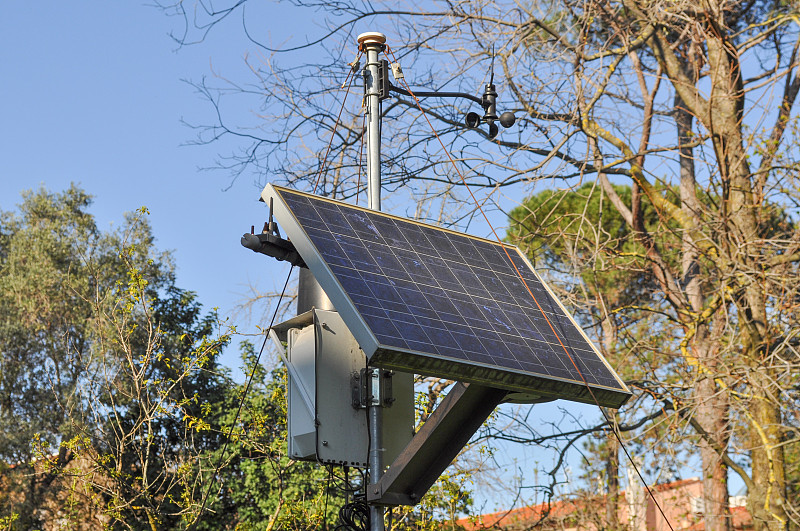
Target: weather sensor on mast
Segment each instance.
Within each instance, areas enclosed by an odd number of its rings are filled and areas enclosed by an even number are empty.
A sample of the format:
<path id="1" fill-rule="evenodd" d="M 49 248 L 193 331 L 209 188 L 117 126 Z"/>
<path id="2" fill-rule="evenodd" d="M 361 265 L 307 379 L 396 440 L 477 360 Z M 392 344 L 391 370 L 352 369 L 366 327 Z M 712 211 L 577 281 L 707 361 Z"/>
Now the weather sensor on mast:
<path id="1" fill-rule="evenodd" d="M 358 35 L 359 50 L 365 54 L 365 109 L 367 126 L 369 209 L 269 184 L 261 195 L 287 237 L 283 239 L 271 220 L 260 235 L 244 235 L 241 242 L 249 248 L 302 267 L 300 300 L 304 290 L 313 290 L 314 296 L 298 316 L 270 330 L 289 372 L 290 448 L 299 457 L 369 469 L 366 499 L 371 505 L 370 530 L 383 531 L 383 506 L 415 505 L 499 404 L 505 401 L 546 401 L 560 398 L 618 408 L 631 396 L 629 390 L 518 248 L 380 212 L 380 101 L 392 92 L 415 97 L 452 97 L 469 99 L 482 105 L 485 115 L 467 114 L 468 127 L 488 123 L 490 139 L 497 135 L 496 121 L 507 127 L 514 123 L 514 114 L 496 112 L 497 91 L 491 78 L 481 99 L 464 93 L 414 92 L 388 83 L 389 62 L 378 58 L 386 43 L 384 34 L 370 32 Z M 412 375 L 416 373 L 458 382 L 412 438 L 413 398 Z"/>

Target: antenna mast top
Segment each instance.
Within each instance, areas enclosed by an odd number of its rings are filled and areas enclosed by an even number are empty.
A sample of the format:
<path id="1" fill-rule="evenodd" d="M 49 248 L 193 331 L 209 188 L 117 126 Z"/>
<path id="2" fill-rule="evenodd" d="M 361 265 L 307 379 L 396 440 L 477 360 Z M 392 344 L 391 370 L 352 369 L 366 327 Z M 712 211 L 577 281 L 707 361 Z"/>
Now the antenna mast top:
<path id="1" fill-rule="evenodd" d="M 381 202 L 380 198 L 381 190 L 380 148 L 381 140 L 380 136 L 381 122 L 380 95 L 381 87 L 381 68 L 382 64 L 379 60 L 379 53 L 385 49 L 386 36 L 378 32 L 364 32 L 357 37 L 359 51 L 366 55 L 367 61 L 364 71 L 365 92 L 364 107 L 366 118 L 367 156 L 368 192 L 368 205 L 370 209 L 381 210 Z"/>
<path id="2" fill-rule="evenodd" d="M 366 51 L 364 46 L 371 45 L 376 45 L 380 47 L 379 50 L 383 50 L 386 40 L 386 36 L 379 32 L 366 32 L 361 34 L 357 36 L 357 41 L 359 45 L 359 50 L 363 52 Z"/>

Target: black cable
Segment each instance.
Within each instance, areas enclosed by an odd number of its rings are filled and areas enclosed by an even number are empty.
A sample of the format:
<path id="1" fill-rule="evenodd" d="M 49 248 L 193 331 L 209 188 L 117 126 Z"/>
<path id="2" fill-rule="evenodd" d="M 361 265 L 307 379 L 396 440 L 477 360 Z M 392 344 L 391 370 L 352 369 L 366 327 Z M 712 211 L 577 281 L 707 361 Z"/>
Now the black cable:
<path id="1" fill-rule="evenodd" d="M 295 265 L 291 265 L 290 270 L 269 325 L 265 333 L 265 338 L 263 342 L 250 375 L 248 378 L 244 392 L 242 395 L 234 420 L 232 422 L 217 465 L 202 500 L 201 506 L 196 519 L 188 528 L 189 531 L 194 531 L 201 518 L 204 510 L 212 487 L 224 461 L 225 455 L 234 429 L 237 423 L 243 407 L 244 401 L 249 390 L 256 372 L 255 368 L 258 366 L 262 354 L 268 340 L 269 335 L 280 308 L 281 302 L 285 293 Z"/>
<path id="2" fill-rule="evenodd" d="M 461 98 L 468 99 L 482 105 L 482 100 L 478 97 L 467 93 L 447 91 L 415 91 L 414 94 L 396 85 L 390 84 L 389 89 L 391 92 L 395 92 L 410 97 L 415 95 L 418 97 L 430 97 L 453 98 Z"/>
<path id="3" fill-rule="evenodd" d="M 325 496 L 325 503 L 323 513 L 323 523 L 325 528 L 327 528 L 327 510 L 331 483 L 333 476 L 333 467 L 331 464 L 329 467 L 329 474 L 325 489 L 326 489 Z"/>
<path id="4" fill-rule="evenodd" d="M 341 486 L 334 482 L 332 487 L 341 492 L 346 496 L 345 501 L 348 502 L 349 500 L 349 495 L 354 494 L 362 490 L 363 486 L 354 486 L 349 477 L 349 467 L 345 466 L 345 473 L 344 477 L 342 477 L 333 472 L 333 478 L 342 484 Z"/>
<path id="5" fill-rule="evenodd" d="M 354 485 L 350 482 L 349 475 L 349 467 L 345 466 L 345 478 L 336 478 L 344 481 L 344 487 L 338 487 L 334 482 L 334 487 L 343 492 L 345 497 L 345 502 L 339 511 L 339 523 L 333 530 L 350 531 L 367 531 L 369 528 L 370 508 L 366 501 L 366 496 L 365 492 L 366 484 L 366 475 L 362 475 L 361 480 L 361 486 Z M 352 501 L 349 500 L 352 494 Z"/>
<path id="6" fill-rule="evenodd" d="M 345 496 L 345 504 L 349 503 L 350 499 L 350 490 L 351 486 L 349 482 L 349 467 L 345 465 L 344 468 L 344 480 L 345 488 L 344 492 Z"/>
<path id="7" fill-rule="evenodd" d="M 336 529 L 341 529 L 349 531 L 367 531 L 369 523 L 370 513 L 370 509 L 365 499 L 365 495 L 361 495 L 352 502 L 343 506 L 339 512 L 339 516 L 341 523 Z"/>

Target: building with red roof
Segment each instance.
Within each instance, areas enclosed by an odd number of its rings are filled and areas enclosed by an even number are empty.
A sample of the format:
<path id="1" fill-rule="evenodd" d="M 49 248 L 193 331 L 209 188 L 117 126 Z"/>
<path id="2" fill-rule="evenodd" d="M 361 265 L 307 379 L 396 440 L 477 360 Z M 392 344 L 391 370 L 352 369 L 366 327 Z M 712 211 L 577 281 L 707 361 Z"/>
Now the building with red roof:
<path id="1" fill-rule="evenodd" d="M 651 497 L 643 487 L 621 492 L 617 506 L 618 522 L 632 531 L 700 531 L 704 530 L 703 514 L 703 481 L 693 478 L 650 486 Z M 564 531 L 582 530 L 599 531 L 607 527 L 605 496 L 594 496 L 557 501 L 460 519 L 455 525 L 467 531 L 493 530 L 518 531 L 533 529 Z M 731 530 L 747 530 L 753 528 L 752 517 L 744 506 L 744 497 L 730 497 Z"/>

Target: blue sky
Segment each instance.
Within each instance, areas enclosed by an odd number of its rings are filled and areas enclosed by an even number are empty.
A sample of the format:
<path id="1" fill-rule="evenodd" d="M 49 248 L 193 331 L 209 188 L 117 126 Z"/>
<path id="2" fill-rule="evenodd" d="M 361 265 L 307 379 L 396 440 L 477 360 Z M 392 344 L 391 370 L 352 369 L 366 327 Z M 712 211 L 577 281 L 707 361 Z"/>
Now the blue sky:
<path id="1" fill-rule="evenodd" d="M 236 27 L 221 27 L 204 43 L 179 49 L 168 33 L 181 28 L 180 21 L 142 3 L 96 0 L 23 2 L 6 3 L 0 22 L 0 60 L 3 81 L 0 85 L 0 208 L 7 210 L 18 204 L 21 190 L 43 186 L 58 192 L 74 181 L 96 197 L 92 210 L 102 228 L 121 221 L 123 213 L 147 205 L 159 248 L 172 250 L 176 261 L 179 286 L 196 291 L 206 308 L 217 307 L 226 315 L 242 297 L 250 281 L 267 290 L 286 279 L 277 263 L 240 247 L 240 234 L 265 220 L 265 209 L 253 180 L 245 177 L 223 192 L 230 182 L 226 174 L 198 169 L 212 165 L 217 146 L 187 146 L 194 133 L 180 121 L 201 122 L 208 119 L 210 108 L 184 80 L 207 75 L 212 68 L 240 68 L 247 47 Z M 291 24 L 275 25 L 284 32 L 276 38 L 290 36 Z"/>

